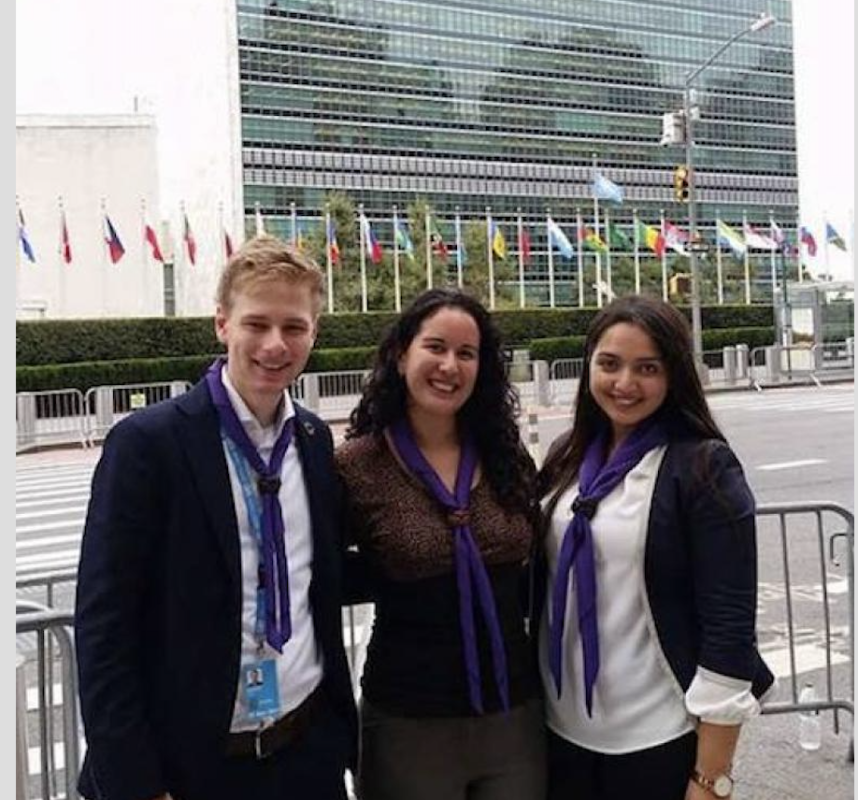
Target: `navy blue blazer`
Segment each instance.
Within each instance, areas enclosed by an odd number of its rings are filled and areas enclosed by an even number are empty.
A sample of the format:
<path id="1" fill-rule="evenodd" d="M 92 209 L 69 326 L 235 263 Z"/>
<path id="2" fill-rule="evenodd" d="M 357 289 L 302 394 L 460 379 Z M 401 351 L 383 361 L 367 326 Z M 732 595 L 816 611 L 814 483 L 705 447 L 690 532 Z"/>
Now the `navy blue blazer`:
<path id="1" fill-rule="evenodd" d="M 738 459 L 727 444 L 719 440 L 677 439 L 668 446 L 657 476 L 650 508 L 644 554 L 644 577 L 645 589 L 660 646 L 677 681 L 684 691 L 688 689 L 699 666 L 723 675 L 751 682 L 754 695 L 759 699 L 775 680 L 756 648 L 757 564 L 755 502 Z M 546 568 L 543 549 L 539 549 L 534 560 L 531 609 L 532 631 L 536 631 L 542 620 L 546 588 Z M 538 647 L 538 635 L 533 634 L 534 647 Z"/>
<path id="2" fill-rule="evenodd" d="M 94 476 L 79 565 L 75 625 L 81 707 L 88 746 L 79 784 L 83 796 L 113 800 L 142 800 L 169 791 L 181 796 L 216 796 L 214 765 L 223 753 L 232 717 L 239 678 L 242 595 L 239 536 L 228 471 L 222 446 L 217 415 L 204 381 L 185 395 L 134 413 L 111 429 Z M 315 631 L 324 659 L 324 691 L 343 722 L 343 753 L 353 765 L 356 751 L 357 725 L 352 688 L 343 644 L 341 619 L 342 553 L 339 525 L 340 491 L 333 467 L 333 444 L 329 428 L 317 417 L 297 406 L 296 440 L 308 491 L 314 549 L 310 595 Z"/>

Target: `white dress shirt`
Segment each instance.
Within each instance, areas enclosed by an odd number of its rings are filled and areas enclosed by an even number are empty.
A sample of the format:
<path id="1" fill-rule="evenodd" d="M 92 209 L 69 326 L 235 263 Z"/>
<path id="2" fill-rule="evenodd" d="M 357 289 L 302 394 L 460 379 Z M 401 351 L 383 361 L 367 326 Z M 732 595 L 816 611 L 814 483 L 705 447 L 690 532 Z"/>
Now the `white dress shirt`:
<path id="1" fill-rule="evenodd" d="M 323 674 L 322 654 L 317 645 L 309 598 L 309 587 L 312 575 L 313 545 L 309 502 L 297 446 L 293 438 L 283 460 L 279 498 L 283 512 L 290 601 L 291 636 L 280 654 L 265 642 L 261 655 L 255 634 L 257 606 L 259 546 L 250 524 L 238 474 L 224 442 L 224 452 L 228 467 L 240 542 L 242 586 L 242 626 L 241 665 L 265 659 L 276 659 L 281 715 L 297 707 L 321 682 Z M 280 415 L 273 425 L 263 428 L 231 383 L 225 366 L 221 376 L 229 399 L 242 425 L 265 463 L 269 462 L 276 441 L 286 421 L 296 414 L 291 399 L 285 392 Z M 257 721 L 247 717 L 243 686 L 240 678 L 231 727 L 232 732 L 256 729 L 274 720 Z"/>

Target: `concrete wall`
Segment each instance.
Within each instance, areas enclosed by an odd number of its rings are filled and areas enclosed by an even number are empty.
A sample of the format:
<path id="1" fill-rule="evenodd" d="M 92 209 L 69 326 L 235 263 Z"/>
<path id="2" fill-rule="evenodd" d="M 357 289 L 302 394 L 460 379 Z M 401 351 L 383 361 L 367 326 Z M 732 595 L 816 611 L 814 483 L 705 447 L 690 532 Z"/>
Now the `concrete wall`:
<path id="1" fill-rule="evenodd" d="M 16 260 L 16 318 L 62 318 L 154 316 L 163 314 L 163 278 L 160 264 L 148 258 L 142 239 L 143 202 L 155 220 L 158 207 L 158 184 L 157 133 L 154 119 L 147 115 L 31 116 L 16 118 L 16 191 L 36 260 L 35 265 L 25 257 L 19 243 Z M 125 249 L 125 256 L 115 265 L 109 259 L 103 233 L 103 206 L 107 210 Z M 72 263 L 66 264 L 60 256 L 60 197 L 64 206 L 72 251 Z"/>
<path id="2" fill-rule="evenodd" d="M 109 48 L 110 59 L 93 71 L 83 69 L 88 60 L 79 43 L 63 42 L 68 51 L 57 54 L 48 93 L 50 109 L 65 114 L 17 116 L 16 187 L 39 262 L 34 266 L 24 259 L 18 246 L 17 316 L 33 317 L 20 307 L 45 303 L 48 318 L 161 315 L 164 311 L 161 266 L 150 259 L 145 269 L 140 202 L 145 198 L 150 220 L 162 237 L 162 250 L 174 251 L 177 316 L 212 315 L 214 291 L 225 259 L 224 232 L 228 230 L 236 247 L 243 239 L 243 206 L 236 14 L 234 0 L 184 0 L 180 4 L 157 0 L 132 39 L 125 38 Z M 124 243 L 127 255 L 114 268 L 102 244 L 99 203 L 103 195 Z M 58 194 L 63 196 L 74 250 L 74 264 L 60 271 Z M 190 266 L 182 240 L 183 210 L 187 212 L 197 245 L 197 263 Z M 92 108 L 97 92 L 89 86 L 101 75 L 112 89 Z M 104 115 L 121 107 L 138 113 Z M 67 114 L 80 108 L 92 113 L 86 116 Z M 101 41 L 91 49 L 103 53 L 106 46 Z M 117 82 L 115 75 L 132 76 Z"/>

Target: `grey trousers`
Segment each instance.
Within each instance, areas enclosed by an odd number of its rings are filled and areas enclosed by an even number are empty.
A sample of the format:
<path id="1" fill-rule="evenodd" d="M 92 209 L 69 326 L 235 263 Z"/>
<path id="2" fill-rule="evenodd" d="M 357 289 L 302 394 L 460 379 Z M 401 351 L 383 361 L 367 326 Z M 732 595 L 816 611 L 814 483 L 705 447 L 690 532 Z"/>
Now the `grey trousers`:
<path id="1" fill-rule="evenodd" d="M 500 713 L 477 717 L 437 718 L 409 718 L 390 715 L 361 701 L 361 754 L 357 788 L 359 800 L 544 800 L 546 789 L 546 761 L 544 719 L 541 701 L 535 700 L 511 710 L 508 715 Z"/>

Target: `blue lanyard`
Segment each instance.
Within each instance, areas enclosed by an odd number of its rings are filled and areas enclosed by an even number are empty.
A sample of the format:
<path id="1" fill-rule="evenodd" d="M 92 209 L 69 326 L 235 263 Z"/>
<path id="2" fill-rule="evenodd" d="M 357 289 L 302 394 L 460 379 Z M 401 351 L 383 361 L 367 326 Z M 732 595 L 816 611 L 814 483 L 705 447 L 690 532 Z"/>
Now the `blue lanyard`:
<path id="1" fill-rule="evenodd" d="M 257 487 L 250 475 L 247 461 L 230 438 L 222 433 L 231 460 L 235 468 L 239 481 L 251 531 L 257 544 L 260 565 L 263 561 L 261 520 L 262 516 L 262 509 Z M 261 649 L 266 637 L 265 622 L 265 587 L 261 580 L 262 570 L 257 570 L 258 577 L 256 597 L 256 618 L 254 628 L 254 635 Z"/>

